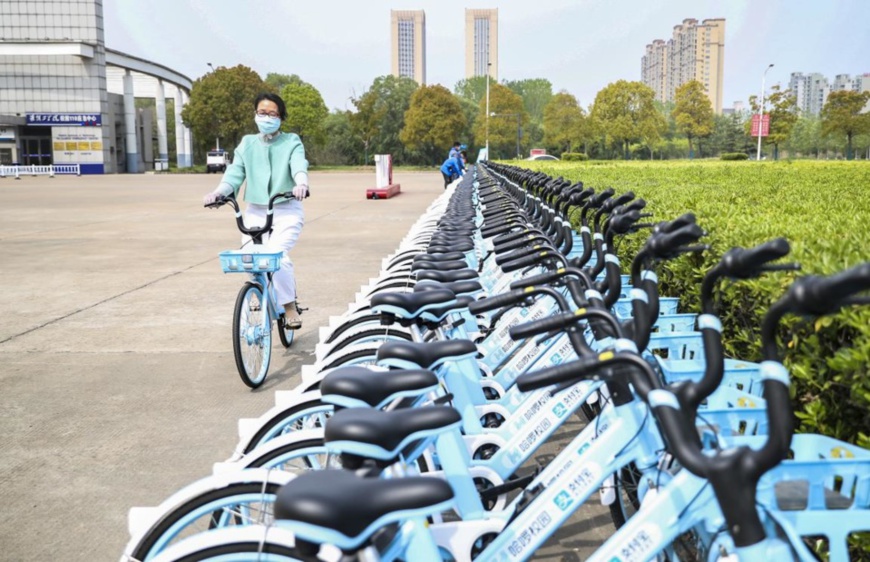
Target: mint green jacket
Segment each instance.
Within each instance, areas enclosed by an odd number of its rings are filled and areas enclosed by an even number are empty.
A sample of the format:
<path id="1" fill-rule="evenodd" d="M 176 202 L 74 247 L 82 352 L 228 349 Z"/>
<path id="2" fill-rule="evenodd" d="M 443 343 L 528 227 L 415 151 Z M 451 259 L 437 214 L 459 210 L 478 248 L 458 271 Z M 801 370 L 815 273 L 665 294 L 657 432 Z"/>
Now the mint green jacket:
<path id="1" fill-rule="evenodd" d="M 237 197 L 243 182 L 247 181 L 244 200 L 249 203 L 267 205 L 270 197 L 276 193 L 291 191 L 296 184 L 295 178 L 300 173 L 307 174 L 308 165 L 303 144 L 299 136 L 293 133 L 282 133 L 269 142 L 265 141 L 259 134 L 245 135 L 234 153 L 232 164 L 226 170 L 221 181 L 221 187 L 232 187 L 233 193 Z"/>

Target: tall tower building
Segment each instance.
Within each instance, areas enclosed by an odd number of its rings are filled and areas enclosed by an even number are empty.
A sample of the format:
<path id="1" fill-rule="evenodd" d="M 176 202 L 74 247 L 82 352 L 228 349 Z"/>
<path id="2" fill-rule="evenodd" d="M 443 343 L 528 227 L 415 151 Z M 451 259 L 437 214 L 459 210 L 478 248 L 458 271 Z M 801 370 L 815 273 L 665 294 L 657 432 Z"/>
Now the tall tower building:
<path id="1" fill-rule="evenodd" d="M 656 92 L 656 99 L 663 102 L 674 102 L 676 90 L 688 81 L 696 80 L 703 84 L 715 113 L 721 113 L 723 89 L 725 20 L 721 18 L 703 20 L 687 19 L 680 24 L 674 27 L 672 38 L 665 43 L 662 39 L 649 44 L 642 59 L 641 80 Z"/>
<path id="2" fill-rule="evenodd" d="M 477 76 L 486 76 L 488 67 L 490 77 L 497 80 L 498 74 L 498 9 L 465 9 L 465 29 L 466 45 L 465 56 L 466 78 Z"/>
<path id="3" fill-rule="evenodd" d="M 421 10 L 391 10 L 391 73 L 395 76 L 402 76 L 411 78 L 421 85 L 425 85 L 426 79 L 425 12 Z"/>

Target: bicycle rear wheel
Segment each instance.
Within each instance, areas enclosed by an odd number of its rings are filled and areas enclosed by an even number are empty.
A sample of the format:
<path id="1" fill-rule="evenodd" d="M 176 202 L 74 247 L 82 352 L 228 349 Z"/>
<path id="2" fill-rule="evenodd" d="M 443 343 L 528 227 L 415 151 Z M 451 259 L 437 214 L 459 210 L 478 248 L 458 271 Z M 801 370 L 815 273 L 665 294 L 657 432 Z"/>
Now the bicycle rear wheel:
<path id="1" fill-rule="evenodd" d="M 268 370 L 271 357 L 271 324 L 268 320 L 268 312 L 263 305 L 263 296 L 262 289 L 257 283 L 247 282 L 240 291 L 235 304 L 233 324 L 233 334 L 234 356 L 239 374 L 243 382 L 251 388 L 258 388 L 264 381 Z M 265 314 L 266 322 L 268 329 L 263 328 Z"/>
<path id="2" fill-rule="evenodd" d="M 257 482 L 244 483 L 240 482 L 205 492 L 178 506 L 155 523 L 143 537 L 132 552 L 132 559 L 137 560 L 149 560 L 170 546 L 179 542 L 192 535 L 220 527 L 273 522 L 272 507 L 280 485 L 275 483 Z"/>

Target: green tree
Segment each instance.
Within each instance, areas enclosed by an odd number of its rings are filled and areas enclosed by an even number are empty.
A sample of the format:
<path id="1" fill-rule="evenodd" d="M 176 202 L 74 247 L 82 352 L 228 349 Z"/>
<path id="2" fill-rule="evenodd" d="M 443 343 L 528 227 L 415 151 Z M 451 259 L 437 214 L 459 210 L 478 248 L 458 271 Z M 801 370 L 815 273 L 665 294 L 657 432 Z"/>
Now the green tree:
<path id="1" fill-rule="evenodd" d="M 292 84 L 302 84 L 306 83 L 296 74 L 290 75 L 275 73 L 268 73 L 263 81 L 267 84 L 276 92 L 282 92 L 285 86 Z"/>
<path id="2" fill-rule="evenodd" d="M 781 90 L 779 84 L 771 87 L 771 93 L 765 100 L 765 113 L 770 115 L 769 133 L 763 142 L 774 145 L 774 160 L 778 159 L 778 147 L 787 141 L 794 125 L 798 118 L 796 103 L 796 98 L 790 94 L 790 90 Z M 753 115 L 758 113 L 759 106 L 758 97 L 753 95 L 749 99 Z M 751 119 L 746 123 L 747 131 L 751 131 Z"/>
<path id="3" fill-rule="evenodd" d="M 404 117 L 405 125 L 400 135 L 400 140 L 408 147 L 421 153 L 429 164 L 440 164 L 446 157 L 448 149 L 466 125 L 466 121 L 459 100 L 446 88 L 437 84 L 418 88 L 411 97 L 409 108 Z"/>
<path id="4" fill-rule="evenodd" d="M 476 76 L 464 79 L 457 82 L 454 87 L 454 92 L 456 96 L 471 101 L 477 107 L 481 99 L 485 99 L 486 89 L 486 76 Z"/>
<path id="5" fill-rule="evenodd" d="M 686 135 L 689 145 L 689 158 L 693 159 L 694 154 L 692 139 L 708 137 L 713 132 L 713 109 L 702 83 L 696 80 L 692 80 L 677 88 L 675 95 L 675 103 L 672 115 L 676 123 L 677 130 Z"/>
<path id="6" fill-rule="evenodd" d="M 540 78 L 511 81 L 505 81 L 504 84 L 523 99 L 523 106 L 529 116 L 530 122 L 542 125 L 544 117 L 544 109 L 553 97 L 552 86 L 550 80 Z"/>
<path id="7" fill-rule="evenodd" d="M 359 164 L 364 151 L 361 140 L 353 134 L 351 123 L 351 111 L 335 111 L 328 114 L 322 124 L 325 139 L 325 143 L 321 145 L 306 146 L 306 153 L 311 161 L 319 165 L 334 165 Z"/>
<path id="8" fill-rule="evenodd" d="M 620 80 L 609 85 L 597 93 L 592 110 L 592 114 L 606 144 L 615 144 L 623 150 L 624 158 L 628 160 L 632 141 L 642 141 L 652 150 L 652 146 L 660 139 L 667 126 L 664 116 L 656 109 L 654 102 L 654 91 L 643 83 Z"/>
<path id="9" fill-rule="evenodd" d="M 733 113 L 725 115 L 715 115 L 714 119 L 713 132 L 711 136 L 711 145 L 713 155 L 724 153 L 744 152 L 748 153 L 752 149 L 751 139 L 746 135 L 745 128 L 746 115 L 741 113 Z"/>
<path id="10" fill-rule="evenodd" d="M 550 101 L 544 109 L 543 117 L 544 137 L 545 146 L 555 148 L 557 153 L 572 152 L 574 142 L 579 138 L 580 128 L 585 117 L 583 110 L 574 96 L 565 91 L 559 91 Z"/>
<path id="11" fill-rule="evenodd" d="M 282 125 L 283 130 L 296 133 L 305 141 L 307 149 L 309 144 L 322 145 L 325 141 L 325 136 L 323 128 L 324 121 L 329 113 L 320 93 L 314 86 L 300 80 L 296 82 L 291 82 L 284 86 L 280 93 L 285 102 L 287 110 L 287 118 Z"/>
<path id="12" fill-rule="evenodd" d="M 400 133 L 404 126 L 404 116 L 409 106 L 411 96 L 418 86 L 412 78 L 388 75 L 375 78 L 371 87 L 361 96 L 352 100 L 357 108 L 359 116 L 354 119 L 355 129 L 366 144 L 366 152 L 393 154 L 393 160 L 398 163 L 405 160 L 404 147 L 399 138 Z"/>
<path id="13" fill-rule="evenodd" d="M 806 116 L 802 116 L 796 121 L 789 138 L 784 146 L 788 151 L 790 156 L 795 155 L 805 156 L 816 155 L 823 149 L 824 142 L 821 133 L 821 122 L 819 118 L 815 116 L 810 115 Z"/>
<path id="14" fill-rule="evenodd" d="M 491 156 L 495 155 L 516 155 L 518 140 L 522 135 L 522 128 L 528 121 L 528 115 L 524 110 L 522 98 L 505 86 L 490 82 L 490 115 L 488 119 L 486 113 L 486 99 L 479 100 L 478 113 L 475 122 L 474 135 L 480 144 L 485 144 L 488 135 Z"/>
<path id="15" fill-rule="evenodd" d="M 479 145 L 474 134 L 474 128 L 478 112 L 478 104 L 468 99 L 457 96 L 463 114 L 466 120 L 466 125 L 460 133 L 459 137 L 453 141 L 459 140 L 462 144 L 466 144 L 469 148 Z"/>
<path id="16" fill-rule="evenodd" d="M 820 114 L 822 134 L 826 136 L 845 135 L 847 140 L 847 160 L 853 160 L 853 137 L 870 132 L 870 113 L 862 112 L 870 99 L 870 92 L 837 91 L 829 94 Z"/>
<path id="17" fill-rule="evenodd" d="M 182 119 L 185 125 L 189 127 L 200 148 L 207 148 L 217 136 L 224 140 L 223 144 L 235 147 L 243 135 L 256 132 L 253 102 L 258 94 L 265 91 L 273 91 L 254 70 L 242 65 L 230 68 L 220 67 L 196 80 L 191 88 L 190 99 L 181 112 Z"/>

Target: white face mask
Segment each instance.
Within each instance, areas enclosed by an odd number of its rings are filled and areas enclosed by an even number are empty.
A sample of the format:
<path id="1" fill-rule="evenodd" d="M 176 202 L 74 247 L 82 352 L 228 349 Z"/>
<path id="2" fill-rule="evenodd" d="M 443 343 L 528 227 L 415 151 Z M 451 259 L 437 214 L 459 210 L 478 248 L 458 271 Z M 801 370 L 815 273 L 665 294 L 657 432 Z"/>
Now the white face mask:
<path id="1" fill-rule="evenodd" d="M 255 121 L 260 131 L 265 134 L 273 134 L 280 128 L 281 122 L 280 118 L 266 115 L 255 115 Z"/>

